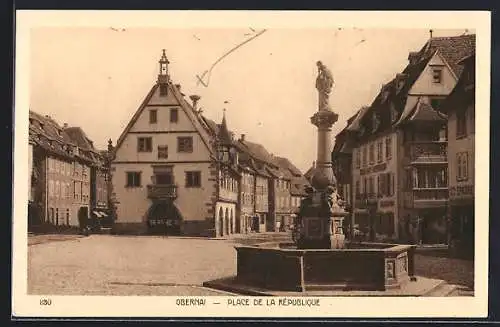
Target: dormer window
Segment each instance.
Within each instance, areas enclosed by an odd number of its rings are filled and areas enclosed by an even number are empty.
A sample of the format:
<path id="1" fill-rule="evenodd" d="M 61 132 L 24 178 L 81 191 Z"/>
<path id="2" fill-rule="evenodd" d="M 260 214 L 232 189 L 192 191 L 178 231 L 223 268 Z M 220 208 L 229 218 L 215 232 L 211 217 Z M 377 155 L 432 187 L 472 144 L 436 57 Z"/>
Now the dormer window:
<path id="1" fill-rule="evenodd" d="M 398 113 L 395 108 L 394 104 L 391 104 L 390 113 L 391 123 L 395 123 L 398 117 Z"/>
<path id="2" fill-rule="evenodd" d="M 433 83 L 441 83 L 442 81 L 442 71 L 443 71 L 441 67 L 433 67 L 432 70 L 432 75 Z"/>
<path id="3" fill-rule="evenodd" d="M 380 119 L 378 114 L 377 113 L 373 113 L 372 122 L 372 131 L 375 132 L 377 131 L 380 126 Z"/>
<path id="4" fill-rule="evenodd" d="M 407 76 L 406 74 L 400 73 L 396 75 L 396 86 L 397 92 L 400 92 L 405 84 L 405 80 Z"/>

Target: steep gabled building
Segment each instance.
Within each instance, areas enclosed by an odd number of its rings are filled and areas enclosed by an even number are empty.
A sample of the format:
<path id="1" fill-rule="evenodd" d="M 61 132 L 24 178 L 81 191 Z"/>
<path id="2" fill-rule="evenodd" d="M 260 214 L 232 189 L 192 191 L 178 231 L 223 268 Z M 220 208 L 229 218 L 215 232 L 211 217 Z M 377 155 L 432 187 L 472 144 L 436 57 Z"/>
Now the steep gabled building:
<path id="1" fill-rule="evenodd" d="M 116 216 L 115 229 L 122 232 L 147 233 L 165 233 L 210 236 L 224 236 L 235 232 L 239 229 L 236 204 L 239 191 L 239 177 L 236 169 L 237 159 L 234 148 L 226 135 L 225 118 L 220 126 L 202 116 L 201 111 L 196 108 L 197 96 L 191 96 L 192 104 L 188 103 L 180 89 L 180 85 L 173 82 L 168 71 L 169 62 L 164 51 L 158 65 L 160 69 L 157 80 L 120 136 L 116 144 L 112 164 L 112 173 L 113 187 L 116 200 Z"/>
<path id="2" fill-rule="evenodd" d="M 238 147 L 249 156 L 248 164 L 255 173 L 254 200 L 254 210 L 255 214 L 250 223 L 250 229 L 257 232 L 274 231 L 275 221 L 275 214 L 273 205 L 274 199 L 272 187 L 273 187 L 276 176 L 272 175 L 270 168 L 275 169 L 277 168 L 273 162 L 271 156 L 264 147 L 260 144 L 248 141 L 243 134 L 237 142 L 239 143 Z"/>
<path id="3" fill-rule="evenodd" d="M 459 59 L 471 53 L 475 46 L 475 35 L 462 35 L 464 36 L 431 38 L 420 51 L 410 53 L 408 66 L 382 87 L 380 92 L 369 107 L 362 108 L 348 127 L 354 141 L 352 165 L 354 193 L 354 220 L 374 238 L 377 233 L 381 236 L 431 243 L 446 243 L 446 223 L 445 216 L 448 197 L 447 183 L 446 126 L 446 116 L 440 110 L 440 104 L 455 86 L 462 69 L 457 63 Z"/>

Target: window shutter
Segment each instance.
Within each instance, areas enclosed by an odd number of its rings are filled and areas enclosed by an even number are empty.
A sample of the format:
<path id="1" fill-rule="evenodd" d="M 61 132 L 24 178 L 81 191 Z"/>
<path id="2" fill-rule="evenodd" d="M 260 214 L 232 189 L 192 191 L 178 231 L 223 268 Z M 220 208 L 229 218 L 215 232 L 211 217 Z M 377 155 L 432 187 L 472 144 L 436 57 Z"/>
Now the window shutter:
<path id="1" fill-rule="evenodd" d="M 391 196 L 395 194 L 395 177 L 394 173 L 392 173 L 390 174 L 391 178 Z"/>

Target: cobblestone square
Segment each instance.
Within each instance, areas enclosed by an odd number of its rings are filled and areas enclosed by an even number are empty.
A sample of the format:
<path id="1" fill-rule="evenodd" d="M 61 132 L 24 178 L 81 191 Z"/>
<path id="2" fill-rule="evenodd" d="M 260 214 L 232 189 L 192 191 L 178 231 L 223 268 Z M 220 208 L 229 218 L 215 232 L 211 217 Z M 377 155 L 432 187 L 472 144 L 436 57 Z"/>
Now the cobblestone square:
<path id="1" fill-rule="evenodd" d="M 276 240 L 276 236 L 256 235 L 226 240 L 143 236 L 127 236 L 93 235 L 86 237 L 70 237 L 60 236 L 61 240 L 56 242 L 58 236 L 29 238 L 28 257 L 28 294 L 65 295 L 159 295 L 190 296 L 227 295 L 229 294 L 202 287 L 203 282 L 236 274 L 236 253 L 233 247 L 239 243 L 251 244 L 271 239 Z M 472 291 L 474 278 L 473 262 L 427 254 L 416 254 L 416 274 L 424 277 L 443 279 L 450 283 L 461 286 L 460 295 L 473 295 Z M 277 238 L 286 238 L 282 235 Z"/>

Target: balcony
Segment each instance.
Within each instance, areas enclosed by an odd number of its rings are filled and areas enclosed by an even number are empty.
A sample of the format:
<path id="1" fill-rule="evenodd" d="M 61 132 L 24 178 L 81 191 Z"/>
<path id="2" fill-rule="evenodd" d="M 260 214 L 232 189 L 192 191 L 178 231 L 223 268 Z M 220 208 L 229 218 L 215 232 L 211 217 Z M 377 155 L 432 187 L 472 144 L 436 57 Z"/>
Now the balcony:
<path id="1" fill-rule="evenodd" d="M 447 141 L 435 141 L 433 142 L 413 142 L 407 146 L 407 150 L 412 164 L 426 163 L 447 163 Z"/>
<path id="2" fill-rule="evenodd" d="M 448 188 L 444 187 L 438 188 L 414 188 L 410 195 L 410 199 L 412 203 L 412 208 L 424 208 L 441 207 L 446 205 L 448 201 Z"/>
<path id="3" fill-rule="evenodd" d="M 147 190 L 148 198 L 151 199 L 173 199 L 177 198 L 177 186 L 173 184 L 150 184 L 152 185 L 147 185 Z"/>
<path id="4" fill-rule="evenodd" d="M 378 202 L 378 195 L 375 193 L 370 193 L 366 194 L 356 194 L 355 198 L 355 207 L 361 209 L 365 209 L 369 207 L 370 206 L 376 206 Z"/>

